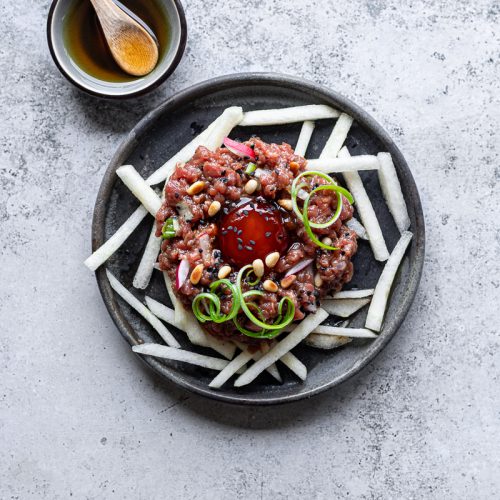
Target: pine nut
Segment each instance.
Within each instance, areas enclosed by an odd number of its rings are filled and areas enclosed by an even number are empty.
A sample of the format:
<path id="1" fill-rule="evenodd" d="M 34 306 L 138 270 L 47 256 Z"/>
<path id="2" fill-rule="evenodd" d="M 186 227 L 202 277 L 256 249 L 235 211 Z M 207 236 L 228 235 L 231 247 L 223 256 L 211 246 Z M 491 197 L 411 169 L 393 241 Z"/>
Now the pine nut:
<path id="1" fill-rule="evenodd" d="M 251 179 L 246 183 L 244 187 L 244 191 L 248 194 L 252 194 L 256 191 L 258 187 L 258 183 L 255 179 Z"/>
<path id="2" fill-rule="evenodd" d="M 297 278 L 297 276 L 292 274 L 286 277 L 281 280 L 281 284 L 282 288 L 287 288 L 293 284 Z"/>
<path id="3" fill-rule="evenodd" d="M 259 278 L 261 278 L 264 274 L 264 264 L 262 260 L 260 259 L 255 259 L 252 264 L 255 275 Z"/>
<path id="4" fill-rule="evenodd" d="M 264 290 L 274 293 L 278 291 L 278 285 L 273 281 L 268 279 L 264 281 L 263 286 Z"/>
<path id="5" fill-rule="evenodd" d="M 324 239 L 323 237 L 322 243 L 323 243 L 328 246 L 332 246 L 333 242 L 331 238 L 327 237 L 325 237 Z"/>
<path id="6" fill-rule="evenodd" d="M 199 283 L 200 279 L 201 279 L 204 268 L 203 264 L 198 264 L 193 270 L 190 276 L 190 282 L 195 285 Z"/>
<path id="7" fill-rule="evenodd" d="M 278 204 L 283 208 L 289 211 L 290 211 L 293 209 L 292 202 L 290 199 L 280 199 L 282 200 L 278 200 Z"/>
<path id="8" fill-rule="evenodd" d="M 187 194 L 191 196 L 198 194 L 205 188 L 205 182 L 203 181 L 195 181 L 187 190 Z"/>
<path id="9" fill-rule="evenodd" d="M 319 273 L 317 273 L 314 277 L 314 283 L 317 288 L 321 287 L 323 283 L 323 279 L 321 277 Z"/>
<path id="10" fill-rule="evenodd" d="M 224 265 L 224 266 L 220 268 L 218 274 L 218 278 L 221 279 L 226 278 L 231 272 L 231 267 L 227 265 Z"/>
<path id="11" fill-rule="evenodd" d="M 210 205 L 208 209 L 208 215 L 211 217 L 217 214 L 219 211 L 221 207 L 221 206 L 220 202 L 216 201 L 213 201 Z"/>
<path id="12" fill-rule="evenodd" d="M 275 266 L 277 263 L 280 257 L 280 256 L 279 252 L 274 252 L 269 254 L 268 254 L 265 259 L 265 263 L 267 267 L 271 268 Z"/>

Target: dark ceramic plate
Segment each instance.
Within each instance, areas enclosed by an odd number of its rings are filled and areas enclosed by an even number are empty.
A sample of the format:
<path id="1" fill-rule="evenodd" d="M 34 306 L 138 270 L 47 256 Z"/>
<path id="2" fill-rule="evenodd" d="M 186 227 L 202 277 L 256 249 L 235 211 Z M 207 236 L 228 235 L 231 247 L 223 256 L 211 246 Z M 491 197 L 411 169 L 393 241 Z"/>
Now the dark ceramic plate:
<path id="1" fill-rule="evenodd" d="M 354 340 L 340 349 L 325 351 L 300 345 L 293 351 L 306 365 L 309 373 L 306 382 L 300 381 L 283 366 L 279 366 L 285 382 L 278 384 L 265 373 L 249 386 L 236 390 L 229 382 L 221 391 L 211 390 L 208 385 L 215 372 L 185 364 L 143 357 L 144 361 L 159 374 L 187 389 L 209 397 L 233 403 L 266 405 L 293 401 L 312 396 L 342 382 L 359 371 L 374 358 L 395 334 L 408 311 L 417 289 L 423 264 L 425 235 L 422 210 L 417 189 L 405 159 L 383 128 L 361 109 L 343 96 L 313 83 L 286 76 L 271 74 L 239 74 L 214 79 L 194 86 L 174 96 L 150 113 L 131 131 L 114 156 L 104 176 L 98 195 L 93 219 L 92 244 L 94 250 L 112 235 L 137 206 L 137 202 L 115 175 L 115 171 L 120 165 L 130 163 L 145 177 L 162 164 L 210 123 L 228 106 L 241 105 L 246 110 L 324 103 L 348 113 L 356 119 L 346 143 L 353 155 L 387 151 L 391 153 L 399 175 L 411 220 L 411 227 L 414 237 L 401 266 L 394 285 L 382 332 L 375 340 Z M 131 344 L 160 341 L 156 333 L 126 304 L 112 292 L 103 265 L 96 273 L 100 290 L 110 314 L 124 338 Z M 144 292 L 134 291 L 131 284 L 153 221 L 149 216 L 106 265 L 140 299 Z M 362 172 L 362 177 L 382 226 L 389 250 L 393 248 L 400 235 L 383 200 L 376 172 Z M 354 262 L 355 270 L 353 281 L 345 288 L 367 288 L 375 285 L 384 266 L 373 259 L 368 243 L 361 241 Z M 289 125 L 234 129 L 232 137 L 242 140 L 256 133 L 266 141 L 295 143 L 302 124 L 298 123 Z M 307 156 L 317 158 L 333 126 L 332 120 L 322 120 L 317 122 Z M 169 302 L 160 274 L 155 272 L 147 293 L 160 301 Z M 365 308 L 354 317 L 351 326 L 364 326 Z M 184 347 L 194 348 L 185 341 L 185 334 L 172 330 Z"/>

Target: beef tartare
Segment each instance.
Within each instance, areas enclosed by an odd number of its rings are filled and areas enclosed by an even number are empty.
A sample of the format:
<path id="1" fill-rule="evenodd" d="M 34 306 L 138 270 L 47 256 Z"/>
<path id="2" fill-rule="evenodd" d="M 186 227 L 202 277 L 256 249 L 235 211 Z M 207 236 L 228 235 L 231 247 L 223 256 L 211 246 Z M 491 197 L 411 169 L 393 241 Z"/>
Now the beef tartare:
<path id="1" fill-rule="evenodd" d="M 165 186 L 164 201 L 156 216 L 158 236 L 164 237 L 158 264 L 175 284 L 175 293 L 185 307 L 193 311 L 208 332 L 219 337 L 230 337 L 247 342 L 274 337 L 290 323 L 316 311 L 322 297 L 340 290 L 352 278 L 353 268 L 351 260 L 357 249 L 356 233 L 344 225 L 353 215 L 352 197 L 330 177 L 320 172 L 308 171 L 306 160 L 295 153 L 289 144 L 268 144 L 256 137 L 243 143 L 227 140 L 225 146 L 212 151 L 200 145 L 189 162 L 178 164 Z"/>

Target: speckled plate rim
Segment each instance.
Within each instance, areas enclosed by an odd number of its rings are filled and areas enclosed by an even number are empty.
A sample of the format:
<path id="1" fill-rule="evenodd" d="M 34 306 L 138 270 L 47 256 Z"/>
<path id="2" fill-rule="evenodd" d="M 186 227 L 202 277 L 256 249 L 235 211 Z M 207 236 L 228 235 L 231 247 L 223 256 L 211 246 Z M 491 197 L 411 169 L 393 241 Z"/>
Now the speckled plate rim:
<path id="1" fill-rule="evenodd" d="M 342 383 L 357 373 L 374 359 L 394 336 L 407 314 L 416 294 L 422 273 L 425 250 L 425 226 L 422 208 L 418 191 L 410 170 L 405 159 L 387 132 L 366 112 L 346 97 L 321 85 L 291 76 L 272 73 L 241 73 L 218 77 L 199 83 L 174 95 L 149 113 L 130 131 L 116 151 L 104 175 L 95 204 L 92 226 L 92 250 L 94 251 L 104 243 L 107 205 L 116 180 L 116 170 L 136 147 L 139 138 L 146 133 L 159 117 L 173 109 L 188 103 L 207 94 L 236 86 L 251 86 L 260 85 L 271 86 L 304 92 L 320 98 L 324 102 L 351 115 L 359 124 L 373 132 L 392 156 L 402 183 L 406 186 L 415 210 L 415 227 L 412 226 L 414 255 L 410 265 L 408 283 L 403 292 L 403 297 L 392 318 L 386 322 L 376 342 L 372 343 L 358 361 L 342 374 L 337 376 L 327 383 L 291 395 L 270 397 L 265 394 L 260 398 L 243 394 L 239 396 L 217 392 L 194 385 L 182 374 L 149 356 L 139 356 L 141 360 L 158 373 L 187 390 L 219 401 L 240 405 L 271 405 L 287 403 L 311 397 Z M 95 272 L 99 288 L 107 309 L 120 332 L 130 345 L 137 345 L 136 336 L 132 327 L 122 314 L 105 273 L 105 264 Z"/>

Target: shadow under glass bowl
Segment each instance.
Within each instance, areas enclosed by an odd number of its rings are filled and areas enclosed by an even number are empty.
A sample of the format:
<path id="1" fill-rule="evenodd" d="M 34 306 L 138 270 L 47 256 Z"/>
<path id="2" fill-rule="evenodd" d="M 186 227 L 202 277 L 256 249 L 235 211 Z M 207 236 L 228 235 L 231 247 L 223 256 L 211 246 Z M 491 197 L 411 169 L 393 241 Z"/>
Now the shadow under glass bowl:
<path id="1" fill-rule="evenodd" d="M 64 24 L 65 18 L 77 2 L 83 0 L 53 0 L 49 12 L 47 23 L 47 37 L 49 49 L 56 66 L 67 79 L 78 88 L 94 96 L 109 98 L 126 98 L 142 95 L 158 87 L 171 75 L 179 63 L 185 50 L 187 35 L 187 26 L 183 7 L 179 0 L 156 0 L 168 21 L 168 27 L 170 33 L 168 46 L 160 57 L 157 65 L 152 72 L 142 77 L 138 77 L 126 82 L 111 82 L 93 77 L 83 70 L 72 58 L 68 52 L 64 38 Z"/>
<path id="2" fill-rule="evenodd" d="M 322 86 L 290 76 L 261 73 L 251 73 L 225 76 L 203 82 L 176 94 L 147 115 L 133 128 L 115 153 L 101 183 L 95 206 L 92 231 L 92 247 L 95 251 L 114 233 L 137 207 L 137 201 L 115 174 L 116 169 L 123 164 L 133 164 L 143 177 L 147 177 L 206 127 L 228 106 L 239 105 L 245 110 L 276 108 L 309 104 L 326 104 L 350 114 L 355 121 L 345 142 L 352 155 L 373 154 L 383 151 L 391 153 L 401 184 L 411 222 L 410 229 L 414 235 L 395 279 L 382 330 L 375 340 L 356 339 L 341 348 L 331 351 L 323 351 L 301 344 L 292 351 L 308 368 L 308 378 L 303 382 L 281 364 L 283 383 L 278 385 L 266 372 L 248 386 L 235 389 L 230 381 L 219 391 L 207 387 L 215 373 L 195 366 L 143 356 L 142 360 L 163 377 L 189 390 L 213 399 L 244 405 L 269 405 L 289 402 L 310 397 L 343 382 L 366 366 L 385 346 L 398 330 L 411 305 L 419 284 L 424 259 L 425 233 L 423 214 L 417 188 L 405 159 L 388 134 L 371 116 L 347 98 Z M 107 309 L 122 335 L 130 345 L 146 342 L 163 342 L 150 326 L 113 292 L 105 273 L 106 267 L 133 293 L 142 301 L 145 293 L 132 287 L 132 281 L 143 252 L 154 219 L 146 218 L 123 245 L 95 274 Z M 381 225 L 390 252 L 401 236 L 381 194 L 376 171 L 359 172 Z M 358 251 L 353 260 L 355 276 L 345 288 L 373 288 L 377 282 L 384 265 L 374 259 L 368 242 L 360 241 Z M 238 127 L 232 131 L 231 137 L 244 141 L 254 133 L 268 142 L 296 144 L 302 123 L 278 126 Z M 334 125 L 333 120 L 318 120 L 307 153 L 307 158 L 317 158 Z M 170 305 L 161 273 L 155 271 L 146 294 Z M 187 341 L 184 333 L 169 327 L 184 348 L 211 355 L 213 351 L 194 347 Z M 367 310 L 366 306 L 353 316 L 350 326 L 363 328 Z"/>

